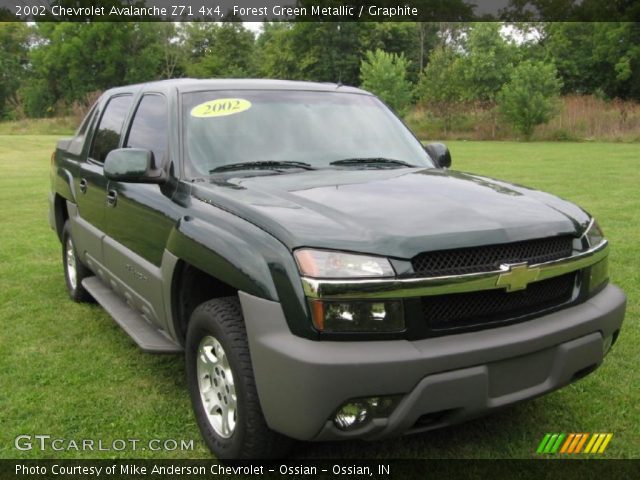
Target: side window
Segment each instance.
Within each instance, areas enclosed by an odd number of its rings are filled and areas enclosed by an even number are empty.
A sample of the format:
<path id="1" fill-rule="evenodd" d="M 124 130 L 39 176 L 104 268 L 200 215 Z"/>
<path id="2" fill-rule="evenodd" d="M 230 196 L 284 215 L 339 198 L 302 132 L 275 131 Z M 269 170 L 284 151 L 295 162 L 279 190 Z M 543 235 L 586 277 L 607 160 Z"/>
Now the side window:
<path id="1" fill-rule="evenodd" d="M 68 148 L 68 152 L 75 155 L 79 155 L 82 151 L 83 146 L 85 142 L 87 131 L 95 113 L 97 108 L 96 107 L 97 104 L 94 104 L 91 108 L 89 112 L 85 117 L 83 121 L 78 129 L 75 134 Z"/>
<path id="2" fill-rule="evenodd" d="M 103 163 L 108 153 L 112 150 L 117 148 L 124 121 L 130 107 L 132 99 L 131 95 L 124 95 L 111 98 L 107 104 L 93 139 L 93 142 L 89 156 L 94 160 Z"/>
<path id="3" fill-rule="evenodd" d="M 143 96 L 136 110 L 125 145 L 127 147 L 147 149 L 153 151 L 156 166 L 161 166 L 164 162 L 164 158 L 167 141 L 167 101 L 163 95 L 149 94 Z"/>

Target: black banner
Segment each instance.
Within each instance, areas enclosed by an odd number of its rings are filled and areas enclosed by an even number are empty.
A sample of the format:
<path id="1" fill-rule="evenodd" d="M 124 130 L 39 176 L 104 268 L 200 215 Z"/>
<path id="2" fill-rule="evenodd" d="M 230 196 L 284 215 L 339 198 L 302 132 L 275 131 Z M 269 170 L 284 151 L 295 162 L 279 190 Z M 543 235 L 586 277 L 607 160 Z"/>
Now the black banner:
<path id="1" fill-rule="evenodd" d="M 393 0 L 153 0 L 0 0 L 0 21 L 97 21 L 102 22 L 131 21 L 246 21 L 250 22 L 275 21 L 409 21 L 432 22 L 493 21 L 640 21 L 640 2 L 634 0 Z"/>
<path id="2" fill-rule="evenodd" d="M 376 461 L 346 460 L 299 460 L 263 462 L 255 461 L 218 463 L 214 461 L 196 460 L 49 460 L 0 460 L 0 476 L 3 480 L 18 479 L 28 480 L 45 479 L 69 480 L 74 479 L 147 479 L 151 480 L 168 479 L 256 478 L 273 479 L 296 478 L 321 479 L 329 478 L 420 479 L 448 480 L 455 478 L 492 480 L 509 479 L 535 479 L 558 478 L 571 479 L 636 478 L 640 464 L 640 460 L 575 460 L 561 459 L 551 460 L 541 459 L 519 460 L 383 460 Z"/>

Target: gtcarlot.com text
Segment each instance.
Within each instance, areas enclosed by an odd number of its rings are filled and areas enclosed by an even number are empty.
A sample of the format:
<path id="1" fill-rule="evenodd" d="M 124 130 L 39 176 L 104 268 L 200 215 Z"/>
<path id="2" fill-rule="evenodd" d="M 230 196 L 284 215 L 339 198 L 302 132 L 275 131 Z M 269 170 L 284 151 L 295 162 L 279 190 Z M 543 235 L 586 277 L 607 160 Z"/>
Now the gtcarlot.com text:
<path id="1" fill-rule="evenodd" d="M 194 447 L 194 440 L 159 439 L 155 438 L 145 440 L 134 438 L 106 440 L 102 439 L 73 439 L 54 437 L 48 434 L 23 434 L 16 437 L 13 445 L 17 450 L 24 451 L 36 450 L 57 452 L 62 451 L 76 451 L 80 452 L 103 451 L 192 451 Z"/>

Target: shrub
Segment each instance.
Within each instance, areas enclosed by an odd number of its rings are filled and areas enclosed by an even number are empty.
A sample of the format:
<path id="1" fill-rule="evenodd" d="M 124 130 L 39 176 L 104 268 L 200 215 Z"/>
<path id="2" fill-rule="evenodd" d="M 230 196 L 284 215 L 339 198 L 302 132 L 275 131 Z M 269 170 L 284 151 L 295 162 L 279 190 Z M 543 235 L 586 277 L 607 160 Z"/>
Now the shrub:
<path id="1" fill-rule="evenodd" d="M 528 140 L 531 136 L 535 127 L 548 122 L 556 112 L 561 84 L 554 66 L 543 62 L 525 61 L 516 67 L 509 82 L 504 85 L 498 95 L 498 101 L 499 109 L 508 121 Z"/>

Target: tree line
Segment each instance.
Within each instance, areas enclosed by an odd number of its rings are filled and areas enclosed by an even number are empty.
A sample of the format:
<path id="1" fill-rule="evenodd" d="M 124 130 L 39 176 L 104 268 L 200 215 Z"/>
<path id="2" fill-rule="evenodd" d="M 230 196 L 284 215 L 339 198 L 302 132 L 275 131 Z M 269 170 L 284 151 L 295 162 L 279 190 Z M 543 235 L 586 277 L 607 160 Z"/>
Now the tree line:
<path id="1" fill-rule="evenodd" d="M 478 104 L 506 118 L 524 135 L 529 136 L 534 126 L 547 120 L 556 108 L 555 98 L 561 94 L 592 94 L 604 98 L 640 100 L 640 24 L 631 22 L 591 23 L 433 23 L 411 22 L 392 23 L 354 22 L 264 22 L 258 35 L 239 21 L 211 23 L 156 23 L 134 22 L 110 23 L 0 23 L 0 119 L 62 115 L 72 109 L 86 107 L 98 92 L 114 86 L 167 78 L 186 77 L 204 78 L 227 77 L 275 78 L 335 82 L 371 89 L 401 114 L 416 103 L 424 105 L 446 125 L 457 111 Z"/>

